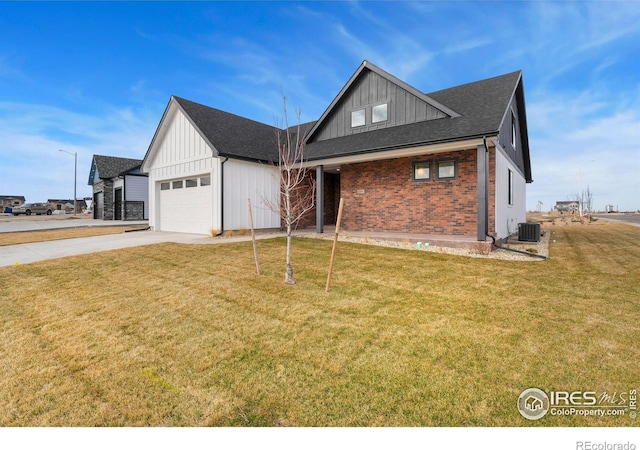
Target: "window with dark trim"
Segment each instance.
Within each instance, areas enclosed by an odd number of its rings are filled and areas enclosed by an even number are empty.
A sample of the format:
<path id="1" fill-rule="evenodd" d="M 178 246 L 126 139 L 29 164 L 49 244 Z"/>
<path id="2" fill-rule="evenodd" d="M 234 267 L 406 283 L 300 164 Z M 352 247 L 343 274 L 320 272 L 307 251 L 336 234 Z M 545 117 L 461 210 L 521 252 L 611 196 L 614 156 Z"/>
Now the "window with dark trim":
<path id="1" fill-rule="evenodd" d="M 376 123 L 383 122 L 388 120 L 388 107 L 387 103 L 386 103 L 372 107 L 372 123 Z"/>
<path id="2" fill-rule="evenodd" d="M 441 160 L 437 162 L 436 176 L 438 180 L 451 180 L 456 179 L 458 175 L 457 170 L 457 160 Z"/>
<path id="3" fill-rule="evenodd" d="M 431 161 L 417 161 L 413 163 L 413 181 L 431 181 Z"/>
<path id="4" fill-rule="evenodd" d="M 513 185 L 513 173 L 509 168 L 508 170 L 508 203 L 509 205 L 513 205 L 514 198 Z"/>
<path id="5" fill-rule="evenodd" d="M 363 126 L 366 124 L 366 116 L 365 109 L 358 109 L 360 110 L 355 110 L 351 112 L 351 128 Z"/>
<path id="6" fill-rule="evenodd" d="M 515 149 L 516 147 L 517 137 L 516 120 L 515 116 L 513 112 L 511 112 L 511 143 L 513 148 Z"/>

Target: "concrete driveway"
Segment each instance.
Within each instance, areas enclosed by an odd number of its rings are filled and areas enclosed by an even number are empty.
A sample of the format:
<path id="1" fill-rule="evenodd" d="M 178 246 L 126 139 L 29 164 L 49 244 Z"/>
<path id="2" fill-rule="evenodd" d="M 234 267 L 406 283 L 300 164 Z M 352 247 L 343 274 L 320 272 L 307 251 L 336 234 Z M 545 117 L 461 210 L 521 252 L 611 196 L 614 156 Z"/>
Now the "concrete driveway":
<path id="1" fill-rule="evenodd" d="M 99 227 L 112 226 L 148 225 L 148 221 L 129 221 L 99 220 L 93 219 L 88 216 L 57 215 L 45 216 L 24 216 L 0 215 L 0 233 L 10 232 L 33 231 L 38 231 L 54 229 L 69 228 Z"/>
<path id="2" fill-rule="evenodd" d="M 220 237 L 214 238 L 204 235 L 164 232 L 156 232 L 148 230 L 109 235 L 81 238 L 4 246 L 0 246 L 0 267 L 18 264 L 24 264 L 70 256 L 100 252 L 119 249 L 168 242 L 187 244 L 220 244 L 245 241 L 251 241 L 251 236 L 235 236 L 230 238 Z M 285 234 L 272 232 L 270 233 L 261 233 L 255 236 L 259 239 L 271 238 L 284 235 Z"/>

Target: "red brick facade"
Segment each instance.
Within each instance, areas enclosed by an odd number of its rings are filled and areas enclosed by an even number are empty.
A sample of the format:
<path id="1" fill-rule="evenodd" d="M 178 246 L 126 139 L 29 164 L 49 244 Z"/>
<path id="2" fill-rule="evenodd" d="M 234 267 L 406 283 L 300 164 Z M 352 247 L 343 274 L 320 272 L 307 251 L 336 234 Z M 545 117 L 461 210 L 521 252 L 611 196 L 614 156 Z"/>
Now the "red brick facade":
<path id="1" fill-rule="evenodd" d="M 382 231 L 475 236 L 477 232 L 477 150 L 473 149 L 455 152 L 342 165 L 340 175 L 340 193 L 345 202 L 342 225 L 346 230 L 373 231 Z M 437 160 L 457 160 L 457 178 L 453 180 L 437 181 Z M 413 164 L 417 161 L 431 161 L 431 181 L 414 181 L 413 176 Z M 490 229 L 493 229 L 493 200 L 491 196 L 489 200 Z M 490 191 L 493 195 L 495 180 L 490 179 Z M 495 158 L 492 154 L 490 161 L 495 165 Z"/>

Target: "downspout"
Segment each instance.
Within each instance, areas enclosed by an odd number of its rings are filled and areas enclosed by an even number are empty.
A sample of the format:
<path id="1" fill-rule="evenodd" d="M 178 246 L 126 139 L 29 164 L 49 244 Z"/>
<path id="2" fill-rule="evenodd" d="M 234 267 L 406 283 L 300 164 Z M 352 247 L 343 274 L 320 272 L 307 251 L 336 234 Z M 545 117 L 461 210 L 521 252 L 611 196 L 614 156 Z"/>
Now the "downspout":
<path id="1" fill-rule="evenodd" d="M 225 157 L 225 159 L 221 162 L 220 169 L 220 226 L 220 230 L 216 236 L 216 237 L 222 235 L 224 232 L 224 164 L 228 161 L 229 157 Z"/>
<path id="2" fill-rule="evenodd" d="M 484 166 L 485 176 L 485 181 L 484 179 L 485 186 L 484 190 L 485 194 L 484 203 L 483 205 L 485 216 L 484 230 L 485 234 L 488 234 L 489 228 L 489 174 L 489 166 L 490 164 L 488 156 L 489 151 L 487 143 L 486 136 L 483 136 L 483 143 L 485 151 L 485 162 Z"/>

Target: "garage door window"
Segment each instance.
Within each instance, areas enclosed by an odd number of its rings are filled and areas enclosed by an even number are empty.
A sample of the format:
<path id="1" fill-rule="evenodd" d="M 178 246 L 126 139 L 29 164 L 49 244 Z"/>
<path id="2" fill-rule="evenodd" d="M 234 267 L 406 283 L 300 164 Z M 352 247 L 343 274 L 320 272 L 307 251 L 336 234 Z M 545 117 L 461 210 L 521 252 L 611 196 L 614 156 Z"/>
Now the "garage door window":
<path id="1" fill-rule="evenodd" d="M 173 189 L 182 189 L 183 185 L 183 181 L 181 180 L 177 181 L 174 181 L 172 184 Z"/>
<path id="2" fill-rule="evenodd" d="M 163 190 L 169 190 L 170 188 L 170 183 L 168 182 L 163 182 L 162 184 L 161 182 L 160 189 Z"/>
<path id="3" fill-rule="evenodd" d="M 200 186 L 209 186 L 211 183 L 210 177 L 208 176 L 206 177 L 201 177 L 200 180 Z"/>
<path id="4" fill-rule="evenodd" d="M 185 184 L 186 188 L 197 187 L 197 179 L 186 179 Z"/>

